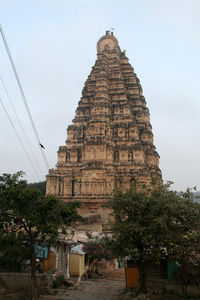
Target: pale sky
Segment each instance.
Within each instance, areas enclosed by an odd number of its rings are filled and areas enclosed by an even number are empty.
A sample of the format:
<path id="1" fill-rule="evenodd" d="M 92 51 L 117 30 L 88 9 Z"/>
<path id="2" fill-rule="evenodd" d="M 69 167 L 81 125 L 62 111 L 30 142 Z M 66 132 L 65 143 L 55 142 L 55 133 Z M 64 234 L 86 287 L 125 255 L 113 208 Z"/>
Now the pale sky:
<path id="1" fill-rule="evenodd" d="M 174 182 L 173 188 L 180 190 L 195 186 L 200 190 L 200 98 L 200 16 L 200 0 L 100 0 L 0 0 L 0 22 L 3 28 L 15 62 L 40 139 L 45 148 L 45 154 L 51 168 L 55 167 L 57 160 L 57 151 L 59 146 L 65 144 L 67 127 L 72 123 L 84 83 L 91 70 L 96 58 L 96 44 L 99 38 L 104 35 L 106 30 L 112 28 L 122 50 L 126 48 L 128 58 L 140 80 L 150 113 L 154 136 L 154 143 L 160 156 L 160 166 L 164 181 L 169 180 Z M 1 38 L 0 39 L 0 75 L 3 79 L 17 111 L 38 161 L 40 168 L 39 180 L 23 151 L 0 103 L 0 172 L 13 173 L 19 170 L 25 171 L 27 181 L 32 182 L 44 180 L 47 170 L 43 161 L 24 107 L 22 99 Z M 28 152 L 30 152 L 22 133 L 19 128 L 10 103 L 0 81 L 0 96 Z"/>

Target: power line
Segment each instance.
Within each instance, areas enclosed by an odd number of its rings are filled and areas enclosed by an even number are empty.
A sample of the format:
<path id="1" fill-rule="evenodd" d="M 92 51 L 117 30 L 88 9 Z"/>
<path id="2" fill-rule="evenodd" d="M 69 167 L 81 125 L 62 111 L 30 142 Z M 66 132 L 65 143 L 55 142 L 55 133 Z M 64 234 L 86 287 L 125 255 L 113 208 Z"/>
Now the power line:
<path id="1" fill-rule="evenodd" d="M 32 126 L 33 131 L 36 139 L 37 144 L 40 146 L 40 150 L 45 164 L 47 169 L 48 172 L 50 168 L 47 160 L 43 149 L 41 146 L 42 145 L 40 141 L 39 136 L 36 129 L 31 113 L 26 99 L 25 94 L 22 87 L 17 71 L 11 54 L 6 38 L 4 34 L 2 27 L 0 23 L 0 30 L 1 34 L 4 44 L 8 56 L 13 70 L 17 81 L 24 104 L 30 121 Z"/>
<path id="2" fill-rule="evenodd" d="M 22 124 L 16 110 L 11 98 L 10 94 L 9 93 L 7 88 L 6 87 L 2 77 L 1 76 L 0 74 L 0 79 L 3 87 L 10 102 L 13 110 L 14 112 L 19 125 L 22 131 L 28 146 L 31 152 L 33 158 L 35 162 L 35 164 L 36 164 L 41 176 L 43 177 L 42 170 L 41 172 L 40 166 L 37 160 L 35 155 L 34 154 L 33 150 L 26 134 Z"/>
<path id="3" fill-rule="evenodd" d="M 4 105 L 0 96 L 0 101 L 7 116 L 16 135 L 18 140 L 24 151 L 26 155 L 28 160 L 33 168 L 40 182 L 40 178 L 36 169 L 30 158 L 30 157 L 23 144 L 20 138 L 14 125 Z"/>

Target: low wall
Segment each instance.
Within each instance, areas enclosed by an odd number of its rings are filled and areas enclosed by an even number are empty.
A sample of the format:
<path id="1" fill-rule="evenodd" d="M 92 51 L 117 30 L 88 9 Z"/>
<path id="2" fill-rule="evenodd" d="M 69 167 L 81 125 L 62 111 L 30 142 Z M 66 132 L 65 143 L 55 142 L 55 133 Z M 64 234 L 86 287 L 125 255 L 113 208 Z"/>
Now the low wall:
<path id="1" fill-rule="evenodd" d="M 147 282 L 147 286 L 154 289 L 164 290 L 168 291 L 172 291 L 176 293 L 181 295 L 182 294 L 181 285 L 174 281 L 162 279 L 148 279 Z M 200 291 L 196 286 L 192 285 L 187 285 L 187 293 L 192 294 L 190 295 L 199 296 L 200 298 Z"/>
<path id="2" fill-rule="evenodd" d="M 100 274 L 108 273 L 114 271 L 116 268 L 116 262 L 109 261 L 105 260 L 100 260 L 102 261 L 97 261 L 96 266 L 97 272 Z"/>
<path id="3" fill-rule="evenodd" d="M 2 282 L 6 289 L 15 291 L 23 289 L 31 288 L 31 275 L 28 273 L 13 273 L 9 272 L 7 273 L 0 273 L 0 281 Z M 42 274 L 37 274 L 37 284 L 39 288 L 41 284 L 41 282 Z"/>

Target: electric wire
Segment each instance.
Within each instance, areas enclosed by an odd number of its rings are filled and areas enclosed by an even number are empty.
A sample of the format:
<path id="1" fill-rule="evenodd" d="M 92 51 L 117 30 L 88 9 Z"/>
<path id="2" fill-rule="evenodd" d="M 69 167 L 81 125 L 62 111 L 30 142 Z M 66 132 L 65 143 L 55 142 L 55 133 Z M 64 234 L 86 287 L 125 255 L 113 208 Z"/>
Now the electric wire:
<path id="1" fill-rule="evenodd" d="M 7 96 L 9 100 L 16 117 L 18 123 L 20 128 L 21 128 L 22 131 L 27 144 L 29 148 L 32 155 L 34 161 L 37 166 L 37 170 L 38 169 L 41 176 L 43 178 L 44 174 L 43 176 L 40 166 L 34 153 L 32 147 L 26 134 L 22 124 L 16 110 L 10 95 L 7 88 L 1 75 L 0 76 L 0 80 Z"/>
<path id="2" fill-rule="evenodd" d="M 13 123 L 9 115 L 8 111 L 7 111 L 5 106 L 4 105 L 2 100 L 0 96 L 0 101 L 7 116 L 7 118 L 8 118 L 15 133 L 19 142 L 23 149 L 26 155 L 26 156 L 32 167 L 40 182 L 40 178 L 36 169 L 33 163 L 32 162 L 30 157 L 23 144 L 21 140 Z"/>
<path id="3" fill-rule="evenodd" d="M 47 169 L 48 172 L 50 168 L 47 160 L 43 149 L 41 145 L 42 145 L 40 141 L 39 136 L 37 132 L 36 127 L 33 120 L 28 104 L 26 99 L 25 94 L 23 89 L 18 75 L 17 70 L 14 63 L 9 47 L 4 33 L 1 24 L 0 25 L 0 30 L 1 34 L 4 44 L 6 51 L 8 56 L 14 73 L 16 78 L 21 95 L 27 112 L 29 119 L 31 123 L 32 127 L 36 140 L 36 141 L 40 147 L 41 154 L 42 156 Z"/>

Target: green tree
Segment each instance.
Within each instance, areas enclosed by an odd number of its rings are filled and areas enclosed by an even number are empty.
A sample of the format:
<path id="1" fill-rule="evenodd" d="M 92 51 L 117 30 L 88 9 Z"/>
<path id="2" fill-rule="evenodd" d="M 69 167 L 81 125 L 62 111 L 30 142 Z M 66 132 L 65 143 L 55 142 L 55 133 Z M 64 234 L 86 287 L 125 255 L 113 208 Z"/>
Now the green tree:
<path id="1" fill-rule="evenodd" d="M 20 249 L 30 260 L 32 284 L 32 299 L 37 299 L 36 278 L 36 261 L 35 244 L 38 240 L 47 242 L 50 244 L 55 242 L 58 236 L 58 229 L 60 228 L 64 229 L 72 223 L 81 219 L 76 210 L 78 203 L 65 203 L 55 196 L 52 195 L 42 196 L 40 191 L 34 188 L 27 187 L 27 182 L 22 179 L 23 172 L 19 172 L 13 175 L 9 174 L 3 174 L 0 178 L 0 237 L 3 239 L 15 239 L 16 248 Z M 3 249 L 4 253 L 9 250 L 9 246 L 7 249 Z"/>
<path id="2" fill-rule="evenodd" d="M 170 183 L 165 185 L 154 185 L 147 187 L 135 187 L 123 193 L 121 190 L 117 189 L 114 191 L 113 196 L 108 205 L 113 211 L 113 219 L 111 224 L 112 236 L 112 246 L 115 253 L 120 256 L 126 256 L 138 263 L 140 274 L 140 282 L 142 290 L 146 291 L 145 264 L 150 261 L 155 262 L 159 262 L 161 258 L 172 256 L 178 259 L 178 250 L 185 242 L 184 236 L 189 235 L 192 231 L 199 235 L 200 205 L 193 202 L 193 195 L 189 189 L 184 193 L 177 192 L 170 189 Z"/>
<path id="3" fill-rule="evenodd" d="M 41 193 L 44 197 L 46 193 L 46 181 L 40 181 L 42 182 L 38 182 L 30 183 L 29 182 L 28 187 L 32 188 L 36 188 L 41 191 Z"/>
<path id="4" fill-rule="evenodd" d="M 14 233 L 5 234 L 1 232 L 0 235 L 0 249 L 1 253 L 0 258 L 0 264 L 3 269 L 8 270 L 15 272 L 21 270 L 21 266 L 23 261 L 28 259 L 28 254 L 26 250 L 26 247 L 22 244 L 21 243 Z"/>
<path id="5" fill-rule="evenodd" d="M 182 236 L 180 240 L 176 244 L 173 250 L 174 257 L 175 257 L 179 264 L 179 267 L 176 273 L 175 272 L 176 278 L 180 283 L 182 290 L 182 294 L 185 295 L 187 294 L 187 290 L 188 284 L 192 284 L 197 286 L 200 291 L 200 236 L 199 231 L 197 231 L 193 230 Z"/>

